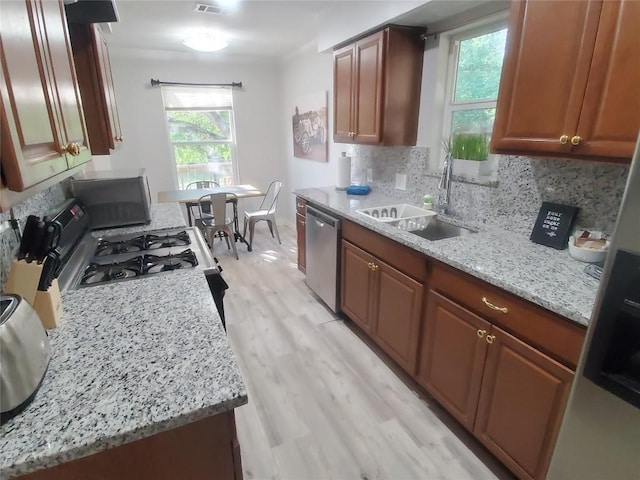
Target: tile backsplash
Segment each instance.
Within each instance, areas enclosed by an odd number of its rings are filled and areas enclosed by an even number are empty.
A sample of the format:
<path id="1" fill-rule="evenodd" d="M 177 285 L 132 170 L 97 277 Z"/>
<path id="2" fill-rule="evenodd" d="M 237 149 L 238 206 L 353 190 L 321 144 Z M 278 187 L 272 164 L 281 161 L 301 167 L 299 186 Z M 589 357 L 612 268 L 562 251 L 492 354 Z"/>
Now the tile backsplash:
<path id="1" fill-rule="evenodd" d="M 497 180 L 481 184 L 471 183 L 455 177 L 452 183 L 450 209 L 453 216 L 472 223 L 493 225 L 529 236 L 542 202 L 547 201 L 577 206 L 580 210 L 576 225 L 612 232 L 624 190 L 629 167 L 624 166 L 577 160 L 533 158 L 517 156 L 499 155 Z M 392 197 L 419 204 L 424 194 L 428 193 L 437 198 L 440 172 L 427 172 L 428 161 L 426 147 L 382 147 L 354 146 L 352 154 L 352 178 L 354 182 L 364 182 L 367 169 L 373 169 L 372 187 Z M 395 189 L 395 173 L 408 174 L 407 187 L 405 191 Z"/>
<path id="2" fill-rule="evenodd" d="M 37 215 L 41 217 L 49 213 L 55 207 L 62 203 L 65 198 L 65 193 L 61 184 L 57 184 L 29 198 L 23 202 L 14 206 L 13 209 L 15 217 L 20 220 L 21 229 L 23 228 L 27 217 L 32 214 Z M 8 229 L 0 234 L 0 290 L 4 286 L 11 263 L 13 252 L 18 247 L 18 242 L 12 229 Z M 4 222 L 10 219 L 10 212 L 0 213 L 0 222 Z"/>

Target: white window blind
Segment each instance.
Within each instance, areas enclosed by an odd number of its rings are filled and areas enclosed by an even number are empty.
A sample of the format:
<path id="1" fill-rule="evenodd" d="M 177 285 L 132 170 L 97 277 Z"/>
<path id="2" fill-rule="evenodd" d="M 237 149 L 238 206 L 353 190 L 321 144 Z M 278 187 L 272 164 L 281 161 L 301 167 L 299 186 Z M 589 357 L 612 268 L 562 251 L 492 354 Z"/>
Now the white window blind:
<path id="1" fill-rule="evenodd" d="M 178 86 L 163 86 L 162 89 L 163 100 L 166 110 L 190 110 L 207 109 L 228 108 L 232 108 L 232 89 L 221 87 L 200 87 Z"/>

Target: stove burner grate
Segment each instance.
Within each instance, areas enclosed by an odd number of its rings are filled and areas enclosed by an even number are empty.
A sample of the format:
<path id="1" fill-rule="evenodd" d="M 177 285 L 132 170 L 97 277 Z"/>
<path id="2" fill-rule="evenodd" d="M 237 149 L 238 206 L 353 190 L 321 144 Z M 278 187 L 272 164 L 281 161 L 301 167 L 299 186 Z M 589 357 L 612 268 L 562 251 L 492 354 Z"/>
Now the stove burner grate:
<path id="1" fill-rule="evenodd" d="M 120 280 L 139 276 L 143 274 L 143 256 L 138 256 L 123 262 L 106 264 L 91 263 L 87 266 L 83 274 L 80 285 L 91 285 L 110 282 L 116 280 Z"/>
<path id="2" fill-rule="evenodd" d="M 190 245 L 191 242 L 187 231 L 181 231 L 177 233 L 164 235 L 158 235 L 148 234 L 145 238 L 145 250 L 155 249 L 169 247 L 185 246 Z"/>
<path id="3" fill-rule="evenodd" d="M 112 241 L 100 239 L 96 248 L 95 256 L 104 256 L 124 253 L 137 252 L 145 250 L 145 235 L 141 235 L 131 239 L 120 241 Z"/>
<path id="4" fill-rule="evenodd" d="M 162 256 L 148 254 L 144 256 L 143 263 L 143 274 L 152 274 L 166 271 L 170 271 L 185 268 L 191 268 L 197 266 L 198 262 L 195 254 L 191 249 L 187 249 L 177 254 L 170 254 Z"/>

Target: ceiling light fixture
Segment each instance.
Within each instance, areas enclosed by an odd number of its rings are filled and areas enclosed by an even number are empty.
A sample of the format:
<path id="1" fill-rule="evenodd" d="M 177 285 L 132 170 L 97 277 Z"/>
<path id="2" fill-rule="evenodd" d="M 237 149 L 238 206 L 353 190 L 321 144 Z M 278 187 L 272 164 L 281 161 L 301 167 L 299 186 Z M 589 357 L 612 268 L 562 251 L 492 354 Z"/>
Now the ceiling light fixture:
<path id="1" fill-rule="evenodd" d="M 212 33 L 206 32 L 200 32 L 192 35 L 184 39 L 183 44 L 188 47 L 197 51 L 206 52 L 214 52 L 225 48 L 228 46 L 228 42 Z"/>

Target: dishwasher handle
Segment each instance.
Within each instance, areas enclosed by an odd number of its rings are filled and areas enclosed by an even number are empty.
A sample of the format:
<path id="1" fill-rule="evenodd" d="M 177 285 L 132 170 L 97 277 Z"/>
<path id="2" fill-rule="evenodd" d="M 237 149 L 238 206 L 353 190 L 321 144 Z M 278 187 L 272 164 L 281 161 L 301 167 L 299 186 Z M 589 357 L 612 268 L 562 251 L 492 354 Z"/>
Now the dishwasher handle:
<path id="1" fill-rule="evenodd" d="M 307 206 L 306 210 L 307 212 L 307 217 L 312 217 L 318 226 L 322 228 L 327 225 L 335 229 L 341 229 L 341 223 L 340 219 L 332 217 L 308 205 Z M 307 218 L 308 222 L 311 218 Z"/>

